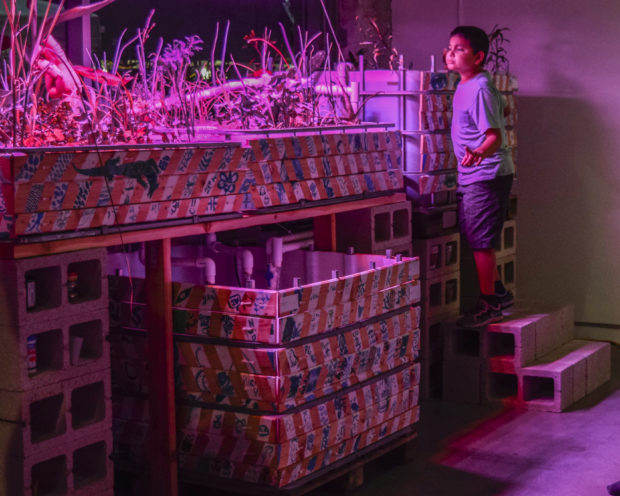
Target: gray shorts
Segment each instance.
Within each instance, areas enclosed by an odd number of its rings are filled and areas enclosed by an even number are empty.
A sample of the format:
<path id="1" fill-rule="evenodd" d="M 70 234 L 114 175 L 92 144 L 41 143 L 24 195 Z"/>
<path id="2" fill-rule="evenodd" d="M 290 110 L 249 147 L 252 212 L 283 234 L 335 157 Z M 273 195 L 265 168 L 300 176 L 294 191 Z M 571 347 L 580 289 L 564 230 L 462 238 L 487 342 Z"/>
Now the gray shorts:
<path id="1" fill-rule="evenodd" d="M 498 176 L 492 180 L 478 182 L 463 186 L 459 185 L 457 193 L 459 222 L 461 233 L 473 250 L 494 249 L 500 249 L 501 236 L 503 225 L 506 215 L 509 197 L 513 179 L 513 175 Z"/>

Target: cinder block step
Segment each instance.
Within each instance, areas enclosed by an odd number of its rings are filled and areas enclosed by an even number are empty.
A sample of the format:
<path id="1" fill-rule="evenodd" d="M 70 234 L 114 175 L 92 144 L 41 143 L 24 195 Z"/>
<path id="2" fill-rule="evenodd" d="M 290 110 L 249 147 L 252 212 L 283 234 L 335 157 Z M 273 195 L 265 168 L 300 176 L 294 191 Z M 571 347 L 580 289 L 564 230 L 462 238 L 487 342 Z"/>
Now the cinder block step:
<path id="1" fill-rule="evenodd" d="M 518 368 L 532 362 L 536 359 L 536 331 L 537 325 L 544 317 L 540 315 L 529 315 L 518 310 L 507 311 L 503 321 L 487 326 L 483 354 L 488 360 L 489 370 L 493 372 L 514 374 Z"/>
<path id="2" fill-rule="evenodd" d="M 0 390 L 15 391 L 25 391 L 39 388 L 110 367 L 109 344 L 106 338 L 109 332 L 109 309 L 101 309 L 92 312 L 73 314 L 56 320 L 42 319 L 28 326 L 0 326 Z"/>
<path id="3" fill-rule="evenodd" d="M 52 451 L 59 445 L 72 443 L 104 428 L 110 429 L 112 424 L 110 373 L 109 368 L 93 373 L 25 392 L 14 392 L 0 391 L 0 446 L 5 447 L 3 455 L 15 457 L 30 457 L 36 452 Z"/>
<path id="4" fill-rule="evenodd" d="M 601 355 L 609 352 L 608 343 L 596 343 L 585 346 L 584 342 L 574 341 L 573 305 L 550 305 L 519 301 L 514 307 L 505 311 L 504 320 L 479 329 L 462 329 L 456 325 L 456 319 L 445 321 L 442 326 L 444 347 L 443 397 L 454 401 L 475 402 L 479 391 L 481 400 L 499 401 L 507 405 L 520 405 L 559 411 L 580 398 L 609 378 L 609 358 Z M 532 366 L 554 362 L 555 352 L 560 365 L 548 365 L 549 370 L 561 369 L 566 360 L 561 353 L 569 356 L 570 346 L 582 353 L 591 354 L 600 358 L 573 364 L 570 370 L 551 376 L 543 375 L 537 376 Z M 479 371 L 481 376 L 477 386 L 462 387 L 462 377 L 474 377 Z M 554 396 L 549 392 L 555 391 L 554 380 L 559 384 L 566 384 L 561 394 Z M 585 370 L 589 366 L 592 379 L 589 387 Z M 559 385 L 557 390 L 562 391 Z"/>
<path id="5" fill-rule="evenodd" d="M 513 407 L 519 405 L 520 389 L 521 384 L 519 375 L 515 373 L 495 372 L 487 370 L 483 377 L 483 382 L 484 386 L 480 388 L 483 392 L 482 401 L 499 402 L 508 407 Z"/>
<path id="6" fill-rule="evenodd" d="M 84 314 L 108 307 L 108 296 L 106 270 L 107 253 L 105 249 L 93 249 L 53 255 L 15 260 L 0 260 L 0 271 L 2 278 L 0 285 L 0 326 L 25 326 L 34 325 L 43 320 L 54 320 L 65 317 L 71 313 Z M 68 276 L 71 272 L 77 274 L 77 286 L 74 290 L 68 284 Z"/>
<path id="7" fill-rule="evenodd" d="M 460 263 L 460 246 L 461 242 L 459 233 L 455 233 L 429 239 L 417 239 L 413 241 L 413 254 L 420 257 L 420 275 L 421 279 L 430 279 L 458 271 Z"/>
<path id="8" fill-rule="evenodd" d="M 527 408 L 548 411 L 559 412 L 565 409 L 606 382 L 610 379 L 611 359 L 611 347 L 609 343 L 580 340 L 573 340 L 521 370 L 522 385 L 521 400 Z"/>
<path id="9" fill-rule="evenodd" d="M 112 429 L 106 428 L 91 433 L 87 436 L 70 443 L 58 443 L 50 450 L 38 450 L 25 457 L 9 456 L 5 453 L 0 453 L 0 495 L 52 495 L 61 494 L 71 496 L 110 496 L 114 495 L 113 484 L 113 467 L 111 458 L 112 450 Z"/>
<path id="10" fill-rule="evenodd" d="M 445 356 L 475 356 L 487 359 L 490 372 L 514 374 L 522 367 L 545 355 L 554 349 L 570 341 L 574 336 L 574 315 L 572 305 L 548 305 L 517 301 L 512 308 L 504 310 L 504 319 L 500 322 L 492 324 L 477 330 L 468 330 L 458 327 L 455 320 L 445 321 L 444 328 Z"/>
<path id="11" fill-rule="evenodd" d="M 537 302 L 527 301 L 518 301 L 512 311 L 513 312 L 529 317 L 535 320 L 536 335 L 536 358 L 538 359 L 562 345 L 570 341 L 574 338 L 574 306 L 571 304 L 542 304 Z"/>

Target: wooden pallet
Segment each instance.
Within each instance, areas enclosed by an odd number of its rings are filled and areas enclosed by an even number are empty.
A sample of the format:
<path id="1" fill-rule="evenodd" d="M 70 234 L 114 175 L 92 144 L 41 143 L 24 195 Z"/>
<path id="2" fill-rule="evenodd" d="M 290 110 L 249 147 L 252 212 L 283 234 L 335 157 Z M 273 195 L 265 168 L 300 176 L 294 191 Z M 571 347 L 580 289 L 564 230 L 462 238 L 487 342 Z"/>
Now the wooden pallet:
<path id="1" fill-rule="evenodd" d="M 411 457 L 413 442 L 417 437 L 417 424 L 414 424 L 350 456 L 331 464 L 327 467 L 282 488 L 277 488 L 245 482 L 215 477 L 201 477 L 194 474 L 179 472 L 181 482 L 188 491 L 181 490 L 180 494 L 198 494 L 197 487 L 221 491 L 217 493 L 228 496 L 303 496 L 316 489 L 332 482 L 339 485 L 343 492 L 355 489 L 361 486 L 364 481 L 364 469 L 366 465 L 388 454 L 394 454 L 402 461 L 408 461 Z"/>

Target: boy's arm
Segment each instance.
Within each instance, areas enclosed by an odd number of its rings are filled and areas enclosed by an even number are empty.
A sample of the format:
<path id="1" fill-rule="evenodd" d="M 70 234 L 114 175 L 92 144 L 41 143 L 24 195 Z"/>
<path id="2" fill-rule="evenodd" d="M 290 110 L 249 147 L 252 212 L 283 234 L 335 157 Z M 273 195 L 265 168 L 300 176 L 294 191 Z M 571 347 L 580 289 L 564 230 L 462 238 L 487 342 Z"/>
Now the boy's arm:
<path id="1" fill-rule="evenodd" d="M 500 148 L 502 142 L 501 131 L 499 128 L 490 128 L 485 133 L 485 140 L 481 145 L 473 150 L 466 146 L 466 152 L 461 164 L 464 166 L 468 166 L 479 165 L 482 161 L 484 159 L 490 156 Z"/>

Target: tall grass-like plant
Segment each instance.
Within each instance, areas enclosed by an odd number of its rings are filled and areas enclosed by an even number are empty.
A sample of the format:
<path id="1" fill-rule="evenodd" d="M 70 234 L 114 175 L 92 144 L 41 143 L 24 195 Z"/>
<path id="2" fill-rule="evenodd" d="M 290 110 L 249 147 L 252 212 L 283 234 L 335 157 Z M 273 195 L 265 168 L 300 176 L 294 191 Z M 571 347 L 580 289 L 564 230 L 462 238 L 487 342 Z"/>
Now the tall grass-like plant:
<path id="1" fill-rule="evenodd" d="M 91 68 L 72 65 L 51 32 L 58 24 L 93 12 L 115 0 L 101 0 L 90 5 L 63 10 L 64 0 L 57 5 L 48 0 L 45 12 L 37 12 L 36 1 L 25 15 L 16 8 L 16 0 L 1 0 L 8 16 L 1 35 L 9 40 L 9 48 L 2 53 L 0 69 L 0 143 L 4 146 L 48 146 L 74 144 L 135 143 L 194 139 L 196 127 L 256 129 L 319 126 L 356 122 L 356 116 L 346 91 L 331 91 L 343 82 L 329 81 L 327 93 L 316 91 L 321 73 L 331 75 L 332 51 L 337 61 L 342 62 L 341 50 L 335 39 L 327 33 L 308 34 L 297 28 L 298 39 L 292 43 L 281 24 L 282 41 L 278 42 L 267 28 L 260 37 L 252 31 L 245 39 L 256 51 L 256 58 L 248 64 L 240 64 L 226 51 L 230 21 L 221 30 L 218 22 L 211 48 L 210 80 L 205 77 L 206 65 L 198 66 L 192 60 L 203 48 L 203 40 L 197 36 L 189 36 L 166 44 L 160 39 L 153 53 L 147 53 L 146 46 L 155 26 L 152 11 L 143 26 L 131 37 L 121 34 L 111 59 L 91 54 Z M 136 69 L 123 70 L 121 60 L 133 48 L 137 62 Z"/>
<path id="2" fill-rule="evenodd" d="M 508 74 L 509 72 L 509 62 L 505 45 L 510 42 L 505 35 L 510 29 L 506 27 L 501 28 L 496 24 L 488 34 L 489 42 L 489 52 L 487 56 L 487 68 L 492 72 Z"/>

